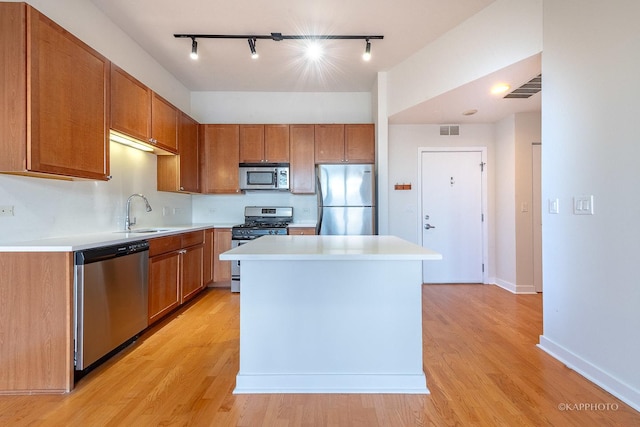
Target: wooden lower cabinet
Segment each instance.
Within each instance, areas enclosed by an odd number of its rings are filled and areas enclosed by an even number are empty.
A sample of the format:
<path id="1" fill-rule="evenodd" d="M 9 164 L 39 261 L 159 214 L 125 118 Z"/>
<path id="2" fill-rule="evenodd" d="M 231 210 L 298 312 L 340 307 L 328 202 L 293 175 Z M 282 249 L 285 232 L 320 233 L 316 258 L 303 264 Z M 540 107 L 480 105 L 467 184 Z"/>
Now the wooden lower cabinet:
<path id="1" fill-rule="evenodd" d="M 200 243 L 199 245 L 184 249 L 182 250 L 181 282 L 180 303 L 184 303 L 193 297 L 202 290 L 204 286 L 203 277 L 203 265 L 204 245 Z"/>
<path id="2" fill-rule="evenodd" d="M 214 281 L 214 243 L 215 229 L 211 228 L 206 230 L 205 229 L 203 263 L 203 285 L 206 286 Z"/>
<path id="3" fill-rule="evenodd" d="M 315 227 L 291 227 L 289 228 L 288 229 L 288 234 L 291 235 L 315 235 L 316 231 Z"/>
<path id="4" fill-rule="evenodd" d="M 193 297 L 204 288 L 203 271 L 205 231 L 195 231 L 187 233 L 157 238 L 150 240 L 149 279 L 149 324 L 152 324 L 179 306 Z"/>
<path id="5" fill-rule="evenodd" d="M 179 251 L 175 251 L 169 253 L 151 257 L 149 261 L 149 324 L 153 323 L 177 307 L 180 303 L 180 259 L 181 255 Z"/>
<path id="6" fill-rule="evenodd" d="M 73 365 L 73 289 L 74 272 L 72 252 L 2 252 L 0 256 L 0 293 L 2 304 L 0 311 L 0 394 L 62 393 L 70 391 L 73 387 L 74 370 Z"/>
<path id="7" fill-rule="evenodd" d="M 213 276 L 213 282 L 230 282 L 231 278 L 231 261 L 223 261 L 219 260 L 219 255 L 224 252 L 231 249 L 231 228 L 215 228 L 214 243 Z"/>

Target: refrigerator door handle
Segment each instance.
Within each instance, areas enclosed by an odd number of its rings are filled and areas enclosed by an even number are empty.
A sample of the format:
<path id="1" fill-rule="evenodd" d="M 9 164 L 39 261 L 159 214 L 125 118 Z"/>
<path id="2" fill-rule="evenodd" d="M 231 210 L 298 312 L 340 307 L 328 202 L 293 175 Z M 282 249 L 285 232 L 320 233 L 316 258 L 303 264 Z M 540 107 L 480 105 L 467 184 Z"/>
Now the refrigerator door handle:
<path id="1" fill-rule="evenodd" d="M 322 226 L 323 212 L 322 189 L 318 171 L 317 170 L 316 176 L 317 188 L 316 190 L 318 211 L 317 216 L 316 234 L 320 236 L 321 224 Z"/>

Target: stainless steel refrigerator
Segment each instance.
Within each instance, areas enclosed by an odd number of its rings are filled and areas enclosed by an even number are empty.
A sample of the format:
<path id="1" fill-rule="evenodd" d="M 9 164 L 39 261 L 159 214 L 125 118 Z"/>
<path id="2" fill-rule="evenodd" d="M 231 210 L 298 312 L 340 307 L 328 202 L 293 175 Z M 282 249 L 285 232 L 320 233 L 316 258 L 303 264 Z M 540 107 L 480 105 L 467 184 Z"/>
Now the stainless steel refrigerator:
<path id="1" fill-rule="evenodd" d="M 375 206 L 375 183 L 374 164 L 328 164 L 317 166 L 316 174 L 317 178 L 318 214 L 318 234 L 325 235 L 372 235 L 376 233 Z"/>

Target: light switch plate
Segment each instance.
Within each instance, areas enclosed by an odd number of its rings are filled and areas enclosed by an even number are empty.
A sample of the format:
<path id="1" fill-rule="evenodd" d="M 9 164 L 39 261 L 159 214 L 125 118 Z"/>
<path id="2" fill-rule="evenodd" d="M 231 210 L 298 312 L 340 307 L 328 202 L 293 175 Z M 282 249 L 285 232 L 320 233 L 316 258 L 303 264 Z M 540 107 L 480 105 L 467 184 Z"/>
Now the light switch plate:
<path id="1" fill-rule="evenodd" d="M 559 214 L 559 199 L 557 198 L 553 199 L 549 199 L 548 201 L 549 207 L 548 207 L 550 215 L 551 214 Z"/>
<path id="2" fill-rule="evenodd" d="M 593 195 L 587 195 L 585 196 L 574 196 L 573 200 L 574 202 L 574 215 L 594 215 L 594 199 Z"/>

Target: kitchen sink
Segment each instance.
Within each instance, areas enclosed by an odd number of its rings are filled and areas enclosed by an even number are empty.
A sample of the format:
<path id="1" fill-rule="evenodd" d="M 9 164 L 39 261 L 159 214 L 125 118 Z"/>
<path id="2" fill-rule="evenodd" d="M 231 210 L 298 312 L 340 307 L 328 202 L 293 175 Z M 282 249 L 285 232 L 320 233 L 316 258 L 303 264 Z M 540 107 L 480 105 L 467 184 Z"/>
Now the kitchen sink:
<path id="1" fill-rule="evenodd" d="M 121 233 L 144 234 L 145 233 L 154 233 L 166 231 L 170 231 L 170 229 L 168 228 L 145 228 L 143 229 L 134 229 L 127 231 L 118 231 Z"/>

